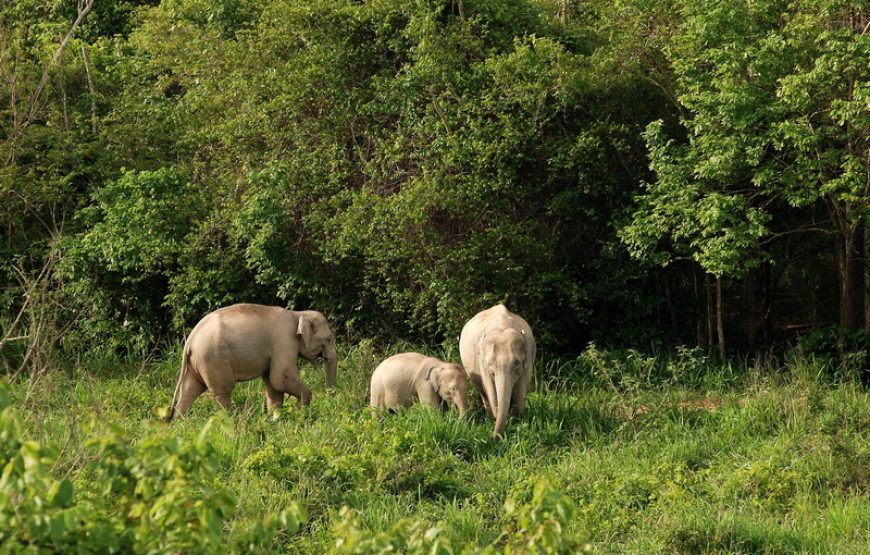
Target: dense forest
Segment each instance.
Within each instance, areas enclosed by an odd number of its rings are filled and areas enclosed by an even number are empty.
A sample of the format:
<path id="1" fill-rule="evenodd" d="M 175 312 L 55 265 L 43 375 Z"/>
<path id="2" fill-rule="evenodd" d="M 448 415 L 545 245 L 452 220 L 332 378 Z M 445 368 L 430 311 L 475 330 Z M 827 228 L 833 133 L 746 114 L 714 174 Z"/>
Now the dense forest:
<path id="1" fill-rule="evenodd" d="M 407 338 L 432 343 L 455 339 L 464 320 L 481 308 L 504 301 L 529 318 L 550 353 L 578 353 L 586 344 L 718 346 L 724 352 L 753 352 L 804 337 L 819 345 L 862 342 L 870 325 L 870 142 L 870 13 L 862 0 L 728 2 L 667 0 L 600 2 L 472 0 L 388 1 L 10 0 L 0 10 L 0 207 L 3 361 L 14 366 L 29 356 L 26 337 L 69 351 L 99 346 L 139 355 L 176 340 L 207 311 L 239 300 L 320 309 L 349 337 Z"/>

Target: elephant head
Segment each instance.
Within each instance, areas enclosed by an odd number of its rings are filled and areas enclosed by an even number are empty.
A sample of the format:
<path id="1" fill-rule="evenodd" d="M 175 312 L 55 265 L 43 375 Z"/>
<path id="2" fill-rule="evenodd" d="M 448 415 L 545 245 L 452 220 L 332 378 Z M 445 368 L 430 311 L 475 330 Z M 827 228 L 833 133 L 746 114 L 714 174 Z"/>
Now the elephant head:
<path id="1" fill-rule="evenodd" d="M 305 311 L 299 313 L 298 320 L 297 334 L 300 340 L 300 346 L 299 355 L 310 362 L 315 363 L 320 357 L 325 361 L 326 371 L 326 384 L 330 387 L 334 386 L 336 381 L 337 361 L 337 353 L 335 335 L 331 330 L 324 315 L 316 311 Z"/>
<path id="2" fill-rule="evenodd" d="M 436 366 L 429 369 L 427 380 L 439 396 L 447 402 L 454 404 L 459 411 L 460 417 L 464 416 L 468 409 L 468 385 L 465 371 L 459 366 L 455 364 L 445 364 L 440 366 Z"/>
<path id="3" fill-rule="evenodd" d="M 480 356 L 483 363 L 483 383 L 496 419 L 493 437 L 500 437 L 507 421 L 511 405 L 511 399 L 514 388 L 520 378 L 526 363 L 527 352 L 524 332 L 512 328 L 491 330 L 484 334 L 480 341 Z"/>

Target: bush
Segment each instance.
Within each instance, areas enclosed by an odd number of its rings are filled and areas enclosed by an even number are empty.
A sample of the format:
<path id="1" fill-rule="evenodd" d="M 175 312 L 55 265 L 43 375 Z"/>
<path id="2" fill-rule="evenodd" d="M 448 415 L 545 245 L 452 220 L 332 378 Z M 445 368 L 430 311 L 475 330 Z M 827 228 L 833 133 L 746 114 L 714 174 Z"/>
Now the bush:
<path id="1" fill-rule="evenodd" d="M 87 443 L 95 460 L 93 482 L 102 486 L 93 492 L 78 492 L 70 479 L 55 479 L 50 471 L 58 459 L 58 449 L 52 445 L 41 445 L 24 437 L 22 422 L 17 410 L 11 405 L 8 387 L 0 383 L 0 468 L 0 541 L 7 552 L 74 553 L 209 553 L 222 552 L 241 553 L 265 549 L 282 529 L 295 534 L 307 517 L 304 510 L 294 505 L 276 515 L 271 515 L 237 533 L 228 545 L 224 536 L 224 522 L 233 514 L 236 503 L 235 495 L 217 479 L 220 458 L 213 442 L 221 424 L 221 418 L 212 418 L 193 442 L 186 442 L 165 434 L 154 434 L 133 445 L 119 432 L 113 431 L 99 436 Z"/>
<path id="2" fill-rule="evenodd" d="M 549 363 L 543 374 L 543 379 L 553 387 L 571 387 L 594 382 L 624 391 L 636 391 L 644 388 L 657 387 L 696 386 L 701 385 L 712 375 L 722 380 L 731 379 L 732 375 L 721 367 L 713 364 L 707 351 L 699 347 L 690 348 L 683 346 L 678 347 L 674 353 L 647 354 L 635 349 L 601 349 L 594 342 L 590 342 L 582 353 L 573 362 Z"/>
<path id="3" fill-rule="evenodd" d="M 372 533 L 360 529 L 360 523 L 354 512 L 346 507 L 341 510 L 342 519 L 334 528 L 336 543 L 330 554 L 341 555 L 397 552 L 411 555 L 422 554 L 443 555 L 462 554 L 526 553 L 538 555 L 569 554 L 591 551 L 591 545 L 584 542 L 583 535 L 569 528 L 576 515 L 576 507 L 571 499 L 555 490 L 545 481 L 541 481 L 535 487 L 533 496 L 530 502 L 521 505 L 511 498 L 505 503 L 505 510 L 511 521 L 496 540 L 486 546 L 457 545 L 450 541 L 443 522 L 433 526 L 420 521 L 402 519 L 387 530 L 379 533 Z"/>
<path id="4" fill-rule="evenodd" d="M 87 232 L 65 239 L 59 274 L 67 301 L 74 309 L 74 328 L 65 341 L 71 346 L 110 345 L 140 352 L 147 350 L 158 337 L 166 335 L 172 316 L 164 306 L 171 276 L 176 272 L 181 254 L 185 250 L 186 238 L 203 209 L 202 195 L 173 168 L 154 171 L 130 172 L 93 193 L 93 205 L 81 211 L 77 217 L 88 227 Z"/>
<path id="5" fill-rule="evenodd" d="M 809 357 L 814 357 L 820 360 L 837 360 L 841 363 L 833 370 L 832 378 L 845 379 L 857 377 L 867 380 L 870 376 L 870 336 L 862 330 L 850 330 L 837 327 L 828 327 L 811 332 L 799 338 L 798 345 L 799 354 Z"/>

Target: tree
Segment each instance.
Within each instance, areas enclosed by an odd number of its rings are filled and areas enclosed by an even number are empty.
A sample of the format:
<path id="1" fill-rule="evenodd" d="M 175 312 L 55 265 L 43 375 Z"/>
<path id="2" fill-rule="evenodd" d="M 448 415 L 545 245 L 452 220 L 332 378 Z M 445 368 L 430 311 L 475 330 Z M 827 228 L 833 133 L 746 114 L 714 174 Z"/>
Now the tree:
<path id="1" fill-rule="evenodd" d="M 666 264 L 676 257 L 690 257 L 715 276 L 739 277 L 770 258 L 769 243 L 793 234 L 822 233 L 835 237 L 840 288 L 840 325 L 851 329 L 862 325 L 856 301 L 861 298 L 858 261 L 870 195 L 870 149 L 867 142 L 870 112 L 867 107 L 870 77 L 870 38 L 867 34 L 868 16 L 861 3 L 837 0 L 791 3 L 770 0 L 750 3 L 688 2 L 678 4 L 681 17 L 660 50 L 671 66 L 674 92 L 683 114 L 680 120 L 687 139 L 671 138 L 661 123 L 651 125 L 645 134 L 656 180 L 646 185 L 630 223 L 621 232 L 633 255 Z M 828 213 L 828 221 L 819 222 L 815 215 L 820 208 Z M 797 222 L 782 215 L 797 210 L 802 216 Z"/>
<path id="2" fill-rule="evenodd" d="M 200 1 L 182 0 L 144 11 L 141 25 L 131 33 L 131 83 L 111 120 L 127 141 L 114 148 L 142 160 L 151 153 L 178 156 L 174 163 L 209 198 L 200 231 L 222 239 L 210 242 L 277 302 L 300 307 L 316 306 L 365 334 L 389 332 L 439 339 L 454 336 L 466 317 L 486 306 L 504 300 L 540 324 L 542 338 L 581 349 L 594 290 L 608 296 L 639 274 L 599 271 L 613 262 L 612 209 L 628 201 L 643 170 L 643 146 L 637 135 L 649 118 L 644 108 L 661 104 L 655 92 L 635 78 L 613 75 L 594 58 L 591 25 L 575 13 L 566 27 L 546 3 L 489 1 L 464 4 L 461 14 L 455 2 L 223 2 L 204 15 Z M 196 275 L 181 263 L 171 280 L 169 296 L 174 306 L 184 305 Z M 166 129 L 173 148 L 163 148 L 153 130 Z M 213 290 L 204 295 L 213 301 L 233 295 L 233 290 Z M 204 286 L 227 287 L 229 283 L 212 281 Z M 627 310 L 624 302 L 611 301 L 613 307 Z M 144 133 L 123 126 L 133 121 Z"/>

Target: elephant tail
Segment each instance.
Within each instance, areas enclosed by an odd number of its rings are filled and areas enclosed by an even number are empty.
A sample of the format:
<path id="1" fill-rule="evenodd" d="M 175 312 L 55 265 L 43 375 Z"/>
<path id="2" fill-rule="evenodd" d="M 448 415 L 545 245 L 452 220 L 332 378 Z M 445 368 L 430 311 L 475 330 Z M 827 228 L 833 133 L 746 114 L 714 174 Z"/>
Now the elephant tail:
<path id="1" fill-rule="evenodd" d="M 182 386 L 185 380 L 186 374 L 189 370 L 190 364 L 190 352 L 185 348 L 183 355 L 179 378 L 169 407 L 165 417 L 164 416 L 164 421 L 168 423 L 173 419 L 180 394 Z"/>

